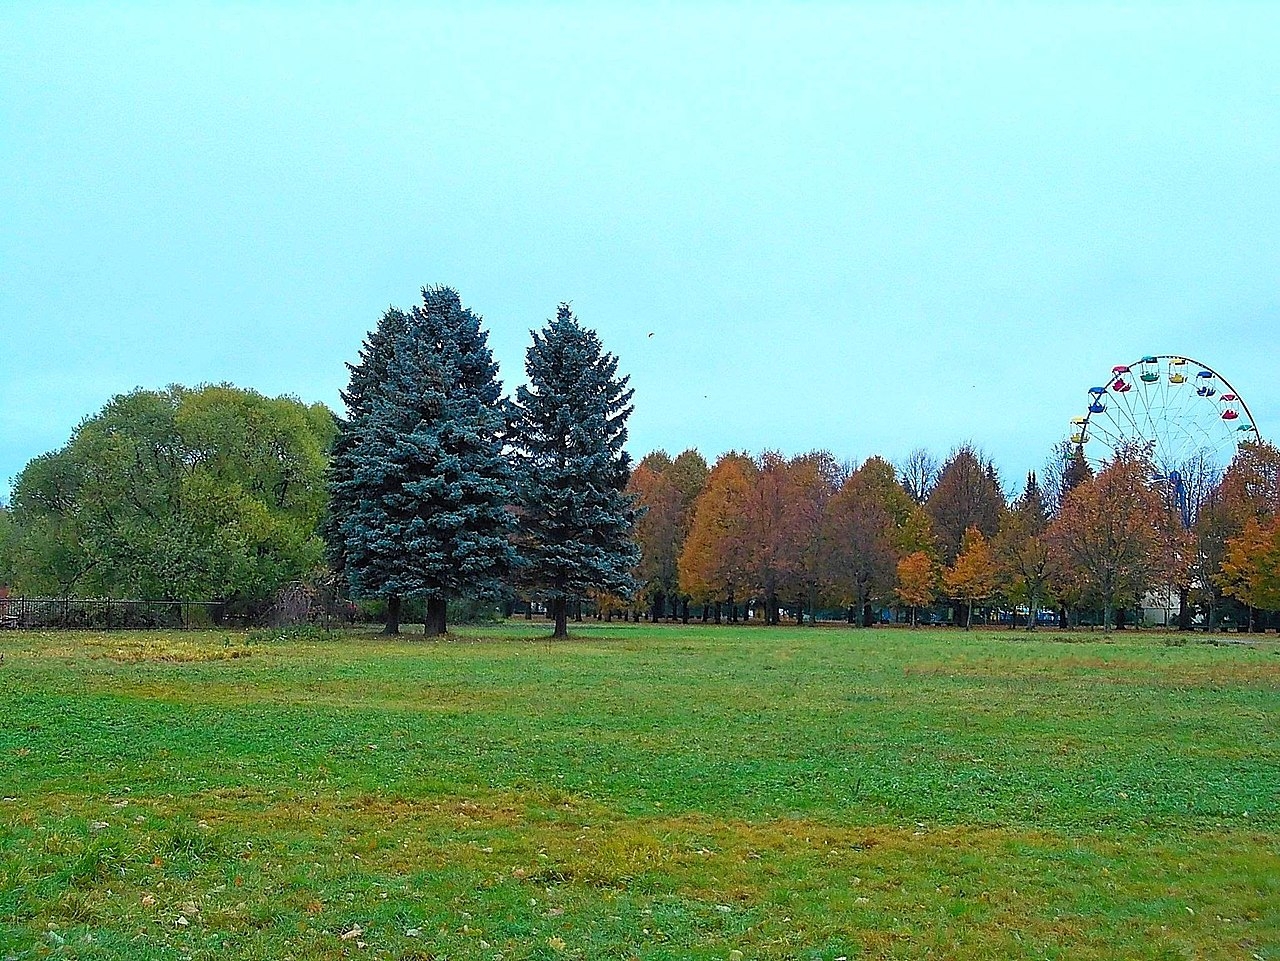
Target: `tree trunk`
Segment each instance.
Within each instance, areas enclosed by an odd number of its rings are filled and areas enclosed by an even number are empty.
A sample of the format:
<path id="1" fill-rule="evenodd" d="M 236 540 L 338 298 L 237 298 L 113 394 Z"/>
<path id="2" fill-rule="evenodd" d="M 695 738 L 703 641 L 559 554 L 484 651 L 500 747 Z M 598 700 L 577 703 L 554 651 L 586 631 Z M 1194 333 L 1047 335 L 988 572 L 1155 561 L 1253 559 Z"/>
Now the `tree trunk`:
<path id="1" fill-rule="evenodd" d="M 532 615 L 533 603 L 531 599 L 526 602 L 525 619 L 531 621 L 532 619 Z"/>
<path id="2" fill-rule="evenodd" d="M 563 639 L 567 637 L 567 603 L 565 597 L 561 596 L 556 598 L 552 601 L 552 610 L 554 618 L 554 623 L 553 638 Z"/>
<path id="3" fill-rule="evenodd" d="M 1028 632 L 1035 630 L 1038 616 L 1038 595 L 1032 594 L 1029 599 L 1029 610 L 1026 628 Z"/>
<path id="4" fill-rule="evenodd" d="M 717 599 L 714 603 L 714 623 L 718 625 L 722 623 L 722 602 Z"/>
<path id="5" fill-rule="evenodd" d="M 973 606 L 972 602 L 966 603 L 965 631 L 969 631 L 971 629 L 972 617 L 972 612 Z"/>
<path id="6" fill-rule="evenodd" d="M 1115 622 L 1117 631 L 1121 631 L 1125 629 L 1126 619 L 1126 609 L 1122 606 L 1115 610 Z"/>
<path id="7" fill-rule="evenodd" d="M 581 599 L 576 599 L 574 605 L 574 623 L 581 623 L 583 619 L 582 609 L 583 611 L 583 603 Z"/>
<path id="8" fill-rule="evenodd" d="M 390 636 L 400 634 L 399 628 L 402 600 L 399 595 L 388 595 L 387 600 L 386 617 L 384 629 L 382 633 Z"/>
<path id="9" fill-rule="evenodd" d="M 1191 627 L 1190 590 L 1187 586 L 1179 587 L 1179 602 L 1178 629 L 1181 631 L 1189 631 Z"/>
<path id="10" fill-rule="evenodd" d="M 869 601 L 864 601 L 862 607 L 862 627 L 867 628 L 873 627 L 874 622 L 874 613 L 871 605 Z"/>
<path id="11" fill-rule="evenodd" d="M 683 624 L 689 624 L 689 601 L 688 597 L 683 597 L 681 600 L 681 620 Z"/>
<path id="12" fill-rule="evenodd" d="M 913 629 L 918 626 L 917 619 L 917 608 L 914 604 L 911 607 L 911 625 Z"/>
<path id="13" fill-rule="evenodd" d="M 440 636 L 446 633 L 447 602 L 445 598 L 433 596 L 427 598 L 424 619 L 424 634 L 428 636 Z"/>
<path id="14" fill-rule="evenodd" d="M 857 626 L 856 606 L 852 604 L 847 606 L 846 615 L 848 625 L 853 626 Z"/>

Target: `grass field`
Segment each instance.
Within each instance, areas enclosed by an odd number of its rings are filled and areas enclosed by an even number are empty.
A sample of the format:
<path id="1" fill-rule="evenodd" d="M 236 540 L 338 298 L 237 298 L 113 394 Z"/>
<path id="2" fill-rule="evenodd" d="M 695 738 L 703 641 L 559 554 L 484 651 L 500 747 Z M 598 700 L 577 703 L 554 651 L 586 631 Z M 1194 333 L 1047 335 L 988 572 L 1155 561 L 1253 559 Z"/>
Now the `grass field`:
<path id="1" fill-rule="evenodd" d="M 1220 646 L 1149 635 L 1036 635 L 1008 632 L 587 626 L 571 641 L 548 643 L 544 625 L 518 622 L 436 643 L 362 635 L 308 642 L 219 633 L 0 634 L 0 958 L 466 959 L 1037 958 L 1280 958 L 1280 647 L 1273 638 Z"/>

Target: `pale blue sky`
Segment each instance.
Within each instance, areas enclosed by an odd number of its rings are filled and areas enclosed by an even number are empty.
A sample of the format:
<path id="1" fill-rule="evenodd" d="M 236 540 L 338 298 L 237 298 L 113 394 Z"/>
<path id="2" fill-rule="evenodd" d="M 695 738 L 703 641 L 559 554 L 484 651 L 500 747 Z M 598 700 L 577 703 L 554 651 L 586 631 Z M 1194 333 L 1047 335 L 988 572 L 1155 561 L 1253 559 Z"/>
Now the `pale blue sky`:
<path id="1" fill-rule="evenodd" d="M 410 305 L 422 284 L 449 283 L 485 318 L 508 386 L 520 379 L 527 336 L 566 298 L 633 377 L 632 451 L 829 448 L 844 460 L 973 441 L 994 456 L 1011 487 L 1040 463 L 1109 367 L 1147 353 L 1185 353 L 1217 366 L 1245 395 L 1265 435 L 1280 430 L 1280 394 L 1273 365 L 1280 324 L 1280 4 L 875 3 L 622 6 L 600 4 L 332 5 L 7 4 L 0 21 L 0 479 L 65 441 L 76 422 L 122 390 L 221 381 L 333 404 L 363 335 L 388 304 Z"/>

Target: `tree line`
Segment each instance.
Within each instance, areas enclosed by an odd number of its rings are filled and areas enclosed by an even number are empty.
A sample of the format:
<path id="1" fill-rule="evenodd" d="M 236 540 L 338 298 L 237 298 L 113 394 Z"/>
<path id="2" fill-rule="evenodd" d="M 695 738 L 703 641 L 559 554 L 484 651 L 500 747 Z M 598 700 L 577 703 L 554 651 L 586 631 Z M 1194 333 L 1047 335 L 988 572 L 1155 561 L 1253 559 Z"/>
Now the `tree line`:
<path id="1" fill-rule="evenodd" d="M 0 582 L 23 592 L 68 597 L 219 598 L 259 612 L 285 585 L 321 581 L 340 594 L 379 601 L 394 633 L 407 600 L 422 604 L 426 632 L 444 633 L 449 602 L 476 598 L 544 604 L 561 636 L 571 614 L 739 621 L 809 620 L 837 611 L 852 625 L 869 625 L 891 607 L 914 623 L 923 609 L 965 625 L 996 607 L 1034 627 L 1040 610 L 1052 610 L 1064 626 L 1086 619 L 1117 626 L 1151 595 L 1176 594 L 1182 624 L 1260 623 L 1280 607 L 1280 454 L 1266 443 L 1245 443 L 1224 473 L 1205 461 L 1184 465 L 1176 492 L 1140 449 L 1122 451 L 1095 475 L 1078 447 L 1064 441 L 1010 501 L 993 462 L 972 445 L 960 445 L 942 462 L 921 448 L 896 465 L 877 455 L 854 467 L 829 454 L 727 453 L 710 466 L 697 451 L 651 453 L 634 466 L 625 449 L 632 393 L 617 361 L 565 303 L 532 337 L 525 358 L 526 384 L 505 395 L 481 319 L 448 287 L 431 287 L 411 309 L 389 308 L 364 340 L 342 396 L 346 414 L 224 385 L 135 392 L 117 397 L 79 425 L 64 448 L 33 459 L 16 479 L 10 506 L 0 509 Z"/>
<path id="2" fill-rule="evenodd" d="M 855 468 L 839 464 L 828 451 L 786 458 L 774 452 L 724 454 L 710 468 L 696 451 L 651 454 L 640 461 L 627 485 L 644 511 L 635 532 L 642 554 L 637 574 L 649 618 L 688 617 L 690 603 L 704 620 L 757 618 L 775 624 L 785 611 L 800 622 L 822 610 L 841 609 L 850 624 L 871 625 L 879 609 L 898 608 L 914 622 L 920 609 L 946 606 L 954 623 L 970 626 L 975 610 L 997 608 L 1034 629 L 1040 610 L 1052 610 L 1063 627 L 1091 618 L 1104 626 L 1124 626 L 1128 614 L 1145 603 L 1177 609 L 1180 628 L 1197 621 L 1214 630 L 1229 616 L 1237 623 L 1261 627 L 1264 613 L 1280 610 L 1280 451 L 1262 442 L 1245 443 L 1221 474 L 1201 457 L 1183 467 L 1184 484 L 1170 484 L 1140 447 L 1121 451 L 1096 474 L 1077 446 L 1064 441 L 1054 449 L 1040 477 L 1031 471 L 1019 495 L 1007 501 L 995 465 L 971 445 L 960 445 L 943 463 L 919 448 L 897 467 L 875 455 Z"/>

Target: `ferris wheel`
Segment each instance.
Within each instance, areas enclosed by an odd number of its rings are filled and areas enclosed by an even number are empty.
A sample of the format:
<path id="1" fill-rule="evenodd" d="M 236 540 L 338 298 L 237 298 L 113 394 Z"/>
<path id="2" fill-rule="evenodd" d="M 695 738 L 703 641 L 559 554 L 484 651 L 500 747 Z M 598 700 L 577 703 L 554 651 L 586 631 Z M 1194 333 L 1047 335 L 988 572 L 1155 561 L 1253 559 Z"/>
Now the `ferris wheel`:
<path id="1" fill-rule="evenodd" d="M 1148 355 L 1133 363 L 1114 366 L 1103 386 L 1090 387 L 1085 414 L 1073 418 L 1071 439 L 1095 468 L 1113 459 L 1120 452 L 1137 448 L 1146 451 L 1158 473 L 1173 479 L 1187 464 L 1198 461 L 1225 468 L 1241 442 L 1260 440 L 1257 425 L 1245 401 L 1225 378 L 1206 364 L 1180 355 Z"/>

